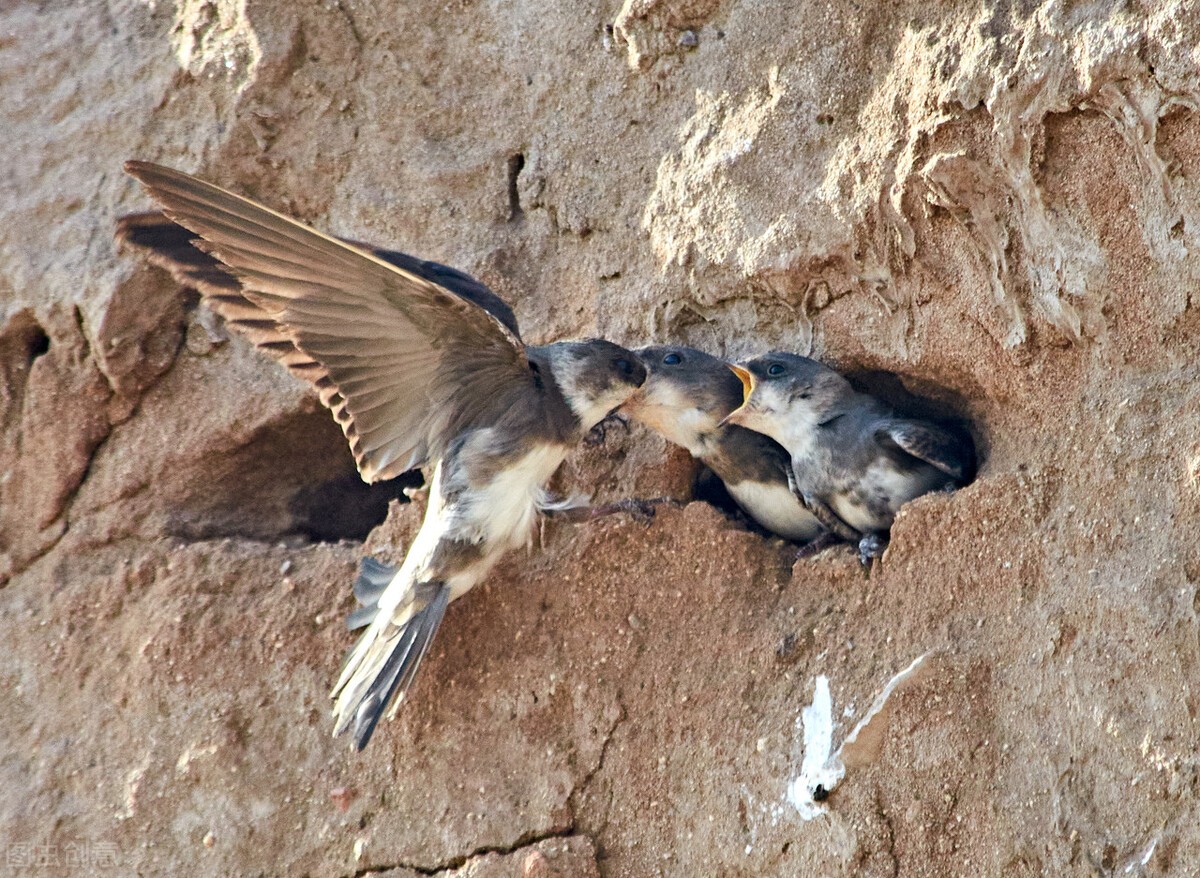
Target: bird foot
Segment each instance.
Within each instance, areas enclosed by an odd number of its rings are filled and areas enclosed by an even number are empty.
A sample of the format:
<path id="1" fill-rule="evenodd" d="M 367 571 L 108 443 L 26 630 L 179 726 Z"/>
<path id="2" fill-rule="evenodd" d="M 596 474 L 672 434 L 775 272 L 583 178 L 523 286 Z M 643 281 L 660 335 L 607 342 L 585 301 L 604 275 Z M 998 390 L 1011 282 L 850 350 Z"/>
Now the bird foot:
<path id="1" fill-rule="evenodd" d="M 799 560 L 809 558 L 814 556 L 825 549 L 840 542 L 838 538 L 833 534 L 829 532 L 824 532 L 798 548 L 796 552 L 796 559 Z"/>
<path id="2" fill-rule="evenodd" d="M 632 498 L 599 505 L 588 505 L 543 509 L 545 517 L 577 523 L 591 521 L 611 515 L 623 513 L 628 514 L 637 521 L 647 523 L 654 518 L 657 506 L 668 504 L 682 505 L 674 498 L 662 498 L 640 499 Z"/>
<path id="3" fill-rule="evenodd" d="M 588 518 L 592 520 L 614 514 L 623 513 L 629 514 L 634 520 L 644 523 L 649 523 L 655 516 L 657 506 L 668 504 L 678 505 L 679 501 L 665 497 L 641 499 L 632 498 L 601 505 L 590 507 Z"/>
<path id="4" fill-rule="evenodd" d="M 870 568 L 874 560 L 881 557 L 888 545 L 887 538 L 879 534 L 866 534 L 860 540 L 858 546 L 858 554 L 860 562 L 864 567 Z"/>
<path id="5" fill-rule="evenodd" d="M 602 446 L 606 442 L 608 430 L 619 425 L 627 435 L 631 432 L 627 417 L 615 412 L 610 414 L 594 426 L 584 438 L 583 443 L 590 447 Z"/>

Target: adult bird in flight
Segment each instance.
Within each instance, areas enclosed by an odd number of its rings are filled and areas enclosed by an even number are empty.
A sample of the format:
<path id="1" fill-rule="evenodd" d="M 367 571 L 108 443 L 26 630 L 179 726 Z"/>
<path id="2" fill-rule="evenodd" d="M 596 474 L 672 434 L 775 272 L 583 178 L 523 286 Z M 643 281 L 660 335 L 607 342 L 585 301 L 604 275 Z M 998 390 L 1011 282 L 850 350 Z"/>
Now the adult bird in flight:
<path id="1" fill-rule="evenodd" d="M 349 654 L 333 691 L 336 735 L 351 729 L 356 748 L 364 748 L 383 714 L 392 716 L 409 688 L 449 604 L 481 581 L 505 551 L 528 543 L 539 511 L 554 507 L 544 487 L 571 448 L 640 386 L 647 373 L 636 355 L 601 338 L 524 346 L 512 310 L 481 283 L 451 268 L 327 236 L 268 208 L 179 171 L 134 160 L 124 166 L 162 207 L 164 216 L 143 213 L 122 219 L 117 237 L 201 292 L 202 299 L 234 329 L 311 384 L 344 432 L 363 480 L 373 483 L 419 467 L 430 474 L 428 511 L 399 569 L 366 558 L 355 593 L 366 606 L 354 616 L 367 628 Z"/>

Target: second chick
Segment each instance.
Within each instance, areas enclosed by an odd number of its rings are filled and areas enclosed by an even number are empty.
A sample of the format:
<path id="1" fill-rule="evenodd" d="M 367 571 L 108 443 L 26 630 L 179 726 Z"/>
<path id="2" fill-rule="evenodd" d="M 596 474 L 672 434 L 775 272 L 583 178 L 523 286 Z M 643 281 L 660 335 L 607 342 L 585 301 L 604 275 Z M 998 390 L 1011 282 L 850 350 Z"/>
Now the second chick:
<path id="1" fill-rule="evenodd" d="M 742 510 L 762 527 L 790 541 L 806 542 L 820 535 L 824 528 L 789 487 L 790 454 L 772 438 L 737 425 L 721 425 L 721 421 L 743 403 L 743 385 L 725 361 L 693 348 L 653 346 L 636 350 L 649 374 L 640 391 L 621 408 L 629 415 L 684 448 L 713 471 Z"/>

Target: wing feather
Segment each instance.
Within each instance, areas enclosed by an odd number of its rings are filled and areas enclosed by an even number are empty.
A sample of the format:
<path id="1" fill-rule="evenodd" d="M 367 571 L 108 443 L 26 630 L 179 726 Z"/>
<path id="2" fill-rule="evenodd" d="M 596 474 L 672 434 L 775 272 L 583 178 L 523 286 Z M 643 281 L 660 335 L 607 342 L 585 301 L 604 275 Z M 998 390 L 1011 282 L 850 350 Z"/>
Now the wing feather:
<path id="1" fill-rule="evenodd" d="M 342 427 L 365 482 L 389 478 L 440 456 L 454 435 L 473 424 L 490 422 L 534 389 L 533 377 L 510 310 L 482 284 L 454 270 L 387 251 L 377 252 L 324 235 L 263 206 L 178 171 L 143 162 L 127 162 L 126 168 L 164 208 L 163 222 L 119 225 L 118 237 L 131 242 L 182 281 L 198 288 L 206 302 L 234 328 L 315 386 L 322 401 Z M 183 245 L 169 228 L 176 223 L 203 239 Z M 188 252 L 187 245 L 200 248 L 224 266 L 215 266 Z M 155 249 L 153 238 L 170 239 L 170 245 Z"/>
<path id="2" fill-rule="evenodd" d="M 957 437 L 933 424 L 920 421 L 895 419 L 887 422 L 876 431 L 876 438 L 883 446 L 897 449 L 912 457 L 919 459 L 935 467 L 956 481 L 963 482 L 967 470 L 970 456 L 969 451 Z"/>

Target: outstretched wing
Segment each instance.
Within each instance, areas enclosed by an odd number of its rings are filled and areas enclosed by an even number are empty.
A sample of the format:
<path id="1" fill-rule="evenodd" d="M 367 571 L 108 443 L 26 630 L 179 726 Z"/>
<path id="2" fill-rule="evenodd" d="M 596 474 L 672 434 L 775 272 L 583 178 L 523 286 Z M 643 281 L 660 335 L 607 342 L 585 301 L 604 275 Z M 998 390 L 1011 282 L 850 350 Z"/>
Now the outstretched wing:
<path id="1" fill-rule="evenodd" d="M 182 274 L 230 324 L 312 383 L 344 431 L 364 481 L 388 479 L 441 457 L 448 442 L 465 429 L 498 416 L 534 389 L 534 379 L 520 339 L 500 318 L 413 269 L 392 264 L 361 248 L 316 231 L 256 203 L 178 171 L 149 163 L 130 161 L 125 169 L 145 185 L 169 218 L 202 238 L 196 244 L 213 255 L 236 275 L 237 290 L 202 267 Z"/>
<path id="2" fill-rule="evenodd" d="M 158 210 L 124 215 L 117 220 L 115 238 L 119 244 L 135 251 L 152 264 L 169 272 L 179 284 L 198 290 L 213 305 L 211 299 L 233 294 L 248 308 L 265 319 L 265 314 L 242 297 L 240 284 L 230 270 L 210 254 L 195 246 L 196 235 L 171 220 Z"/>
<path id="3" fill-rule="evenodd" d="M 898 451 L 932 465 L 957 482 L 964 481 L 971 459 L 970 451 L 959 438 L 931 423 L 896 419 L 887 421 L 876 430 L 875 437 L 882 446 L 894 453 Z"/>
<path id="4" fill-rule="evenodd" d="M 169 272 L 181 285 L 195 289 L 209 298 L 208 304 L 215 310 L 232 297 L 229 304 L 251 309 L 262 320 L 266 315 L 241 295 L 241 284 L 231 270 L 209 253 L 196 246 L 197 236 L 159 211 L 147 211 L 123 216 L 118 219 L 115 237 L 120 244 L 137 252 L 152 264 Z M 480 281 L 465 272 L 432 261 L 419 259 L 403 252 L 375 247 L 352 239 L 339 239 L 389 263 L 442 286 L 451 292 L 482 307 L 503 324 L 515 336 L 520 336 L 515 314 L 506 302 Z"/>

